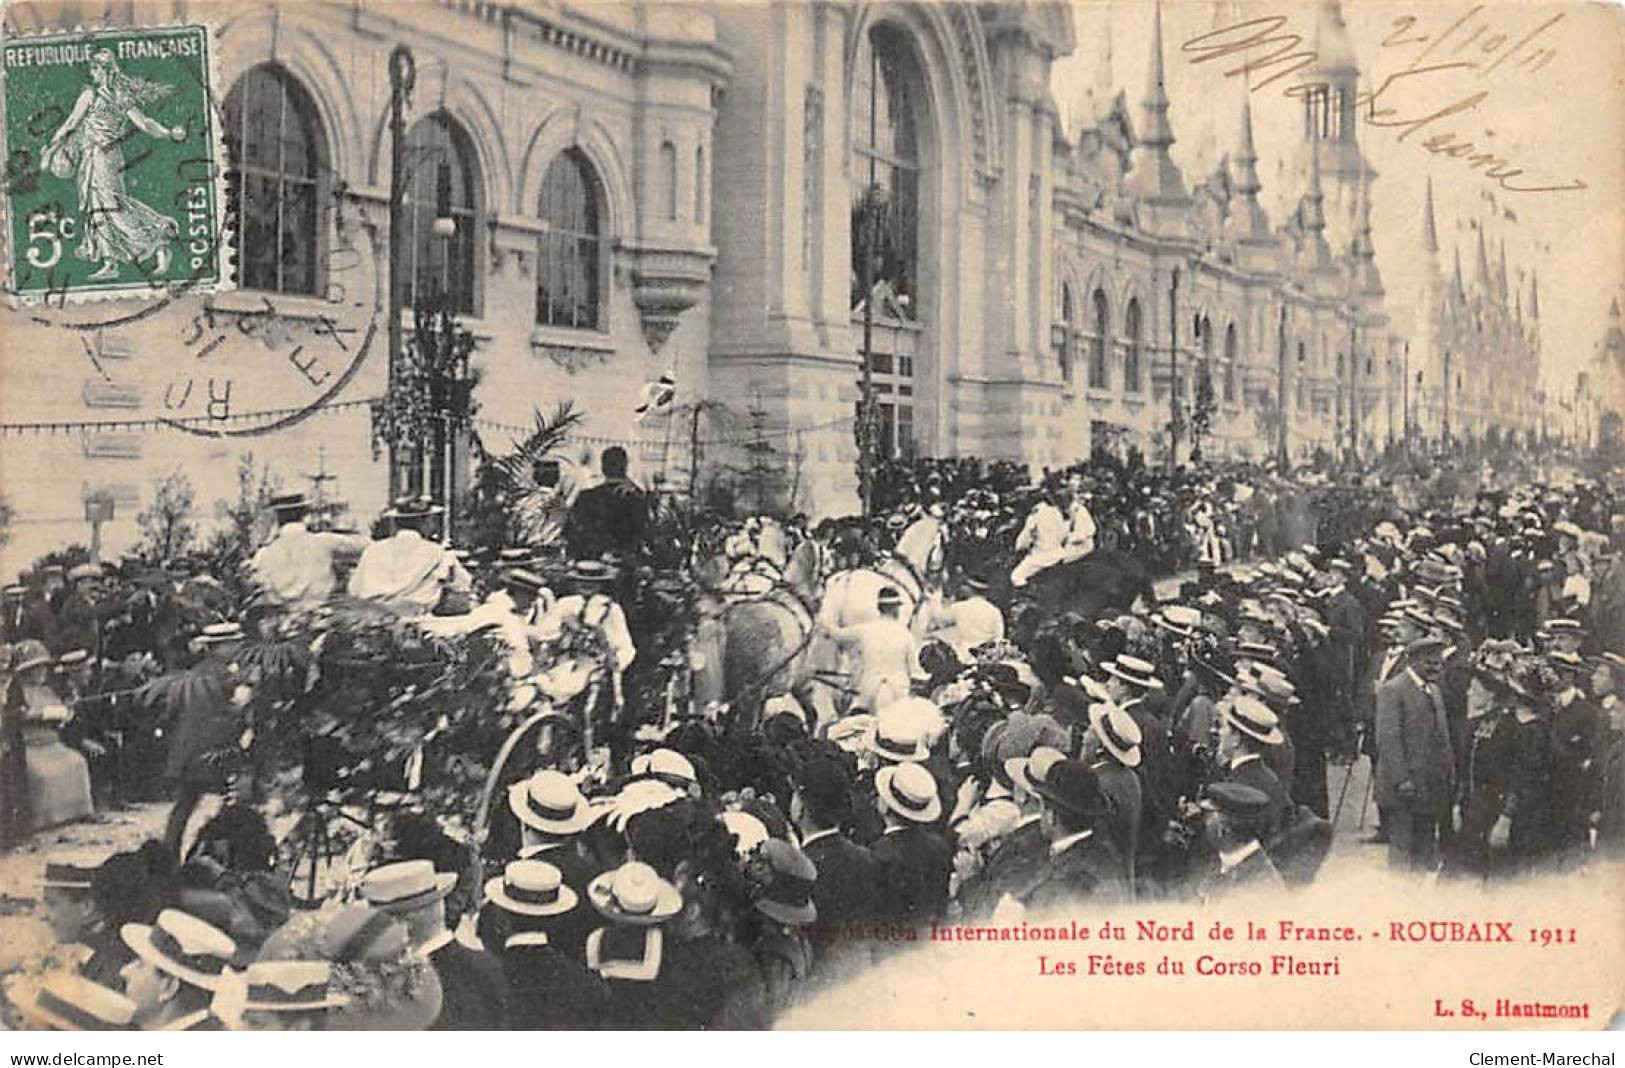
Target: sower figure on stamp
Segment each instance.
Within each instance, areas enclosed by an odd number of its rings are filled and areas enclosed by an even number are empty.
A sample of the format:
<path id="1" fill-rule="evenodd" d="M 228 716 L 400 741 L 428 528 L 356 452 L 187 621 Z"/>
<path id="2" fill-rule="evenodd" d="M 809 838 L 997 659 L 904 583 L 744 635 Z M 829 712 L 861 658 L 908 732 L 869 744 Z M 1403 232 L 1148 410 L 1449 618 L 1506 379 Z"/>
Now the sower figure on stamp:
<path id="1" fill-rule="evenodd" d="M 124 174 L 127 163 L 121 146 L 129 139 L 131 125 L 154 138 L 182 142 L 187 137 L 184 126 L 167 127 L 146 115 L 141 107 L 167 97 L 175 87 L 156 84 L 121 72 L 110 50 L 100 49 L 89 62 L 92 85 L 82 91 L 68 118 L 56 131 L 42 153 L 42 165 L 59 177 L 76 176 L 83 238 L 74 255 L 83 260 L 101 262 L 97 270 L 87 277 L 93 282 L 116 278 L 121 263 L 139 264 L 155 256 L 152 275 L 160 278 L 168 271 L 173 253 L 168 244 L 179 238 L 179 223 L 127 194 Z"/>

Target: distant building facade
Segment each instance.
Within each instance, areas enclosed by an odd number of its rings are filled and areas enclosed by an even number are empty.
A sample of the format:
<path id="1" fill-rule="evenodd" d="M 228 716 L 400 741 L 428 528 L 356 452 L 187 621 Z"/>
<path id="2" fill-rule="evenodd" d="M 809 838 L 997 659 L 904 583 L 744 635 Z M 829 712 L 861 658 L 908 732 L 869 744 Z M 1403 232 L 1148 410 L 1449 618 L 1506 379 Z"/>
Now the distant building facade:
<path id="1" fill-rule="evenodd" d="M 737 446 L 752 437 L 780 503 L 817 515 L 856 509 L 854 430 L 867 311 L 871 372 L 887 455 L 980 455 L 1062 467 L 1101 447 L 1160 455 L 1178 395 L 1181 461 L 1190 456 L 1192 407 L 1206 380 L 1214 408 L 1204 453 L 1255 456 L 1378 448 L 1402 431 L 1404 332 L 1388 313 L 1369 228 L 1372 173 L 1356 140 L 1354 59 L 1336 2 L 1320 9 L 1318 90 L 1304 94 L 1301 188 L 1291 218 L 1271 221 L 1262 207 L 1250 118 L 1238 86 L 1241 138 L 1207 175 L 1188 179 L 1173 162 L 1159 20 L 1150 84 L 1131 106 L 1103 63 L 1073 129 L 1065 129 L 1050 88 L 1054 60 L 1104 36 L 1060 3 L 509 3 L 442 0 L 419 4 L 239 4 L 221 16 L 220 117 L 230 152 L 241 289 L 211 298 L 180 294 L 162 316 L 73 334 L 73 356 L 40 367 L 30 352 L 61 349 L 61 328 L 6 310 L 5 422 L 133 422 L 133 427 L 5 437 L 5 493 L 19 516 L 4 558 L 13 570 L 46 549 L 88 536 L 74 496 L 113 496 L 117 517 L 103 530 L 111 553 L 136 541 L 135 518 L 166 474 L 185 471 L 203 511 L 234 494 L 237 459 L 250 450 L 293 489 L 321 466 L 362 524 L 384 504 L 389 475 L 371 447 L 368 400 L 386 383 L 390 51 L 405 43 L 417 61 L 408 125 L 408 292 L 444 294 L 476 337 L 480 440 L 500 452 L 543 411 L 568 398 L 589 416 L 566 458 L 587 478 L 603 445 L 627 443 L 635 478 L 685 488 L 689 470 L 746 462 Z M 187 3 L 11 3 L 5 17 L 20 32 L 186 18 Z M 1483 348 L 1539 335 L 1441 289 L 1435 335 L 1409 355 L 1425 377 L 1416 419 L 1433 419 L 1426 393 L 1440 343 L 1464 371 L 1467 308 L 1494 327 Z M 1452 409 L 1462 428 L 1516 418 L 1518 400 L 1498 392 Z M 642 385 L 668 371 L 677 383 L 672 410 L 638 418 Z M 201 361 L 191 334 L 224 325 L 233 344 Z M 728 431 L 695 407 L 733 413 Z M 452 458 L 452 477 L 467 485 L 466 458 Z M 323 337 L 338 317 L 347 348 Z M 277 331 L 257 330 L 269 307 Z"/>

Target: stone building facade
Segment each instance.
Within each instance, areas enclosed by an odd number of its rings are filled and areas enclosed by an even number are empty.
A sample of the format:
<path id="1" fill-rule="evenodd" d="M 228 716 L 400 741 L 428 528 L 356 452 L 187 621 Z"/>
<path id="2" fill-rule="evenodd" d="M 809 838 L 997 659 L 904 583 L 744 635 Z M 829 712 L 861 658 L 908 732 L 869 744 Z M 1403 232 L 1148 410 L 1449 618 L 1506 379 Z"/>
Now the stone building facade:
<path id="1" fill-rule="evenodd" d="M 854 427 L 866 334 L 886 453 L 1002 457 L 1061 467 L 1103 447 L 1160 455 L 1178 394 L 1181 461 L 1190 455 L 1189 419 L 1205 378 L 1215 400 L 1204 452 L 1263 455 L 1382 446 L 1402 382 L 1404 340 L 1388 313 L 1369 228 L 1372 174 L 1355 137 L 1355 65 L 1336 2 L 1320 9 L 1318 90 L 1305 93 L 1296 211 L 1273 221 L 1260 204 L 1256 146 L 1239 88 L 1240 139 L 1202 175 L 1185 176 L 1174 162 L 1159 20 L 1149 84 L 1131 100 L 1103 64 L 1068 130 L 1051 91 L 1054 60 L 1104 38 L 1082 6 L 1024 2 L 507 3 L 433 0 L 408 5 L 345 3 L 199 5 L 195 0 L 8 4 L 7 23 L 18 32 L 207 17 L 220 27 L 219 108 L 238 201 L 240 290 L 212 297 L 176 294 L 160 315 L 106 325 L 80 308 L 41 316 L 5 310 L 3 422 L 133 424 L 0 438 L 6 495 L 16 512 L 7 567 L 88 533 L 75 498 L 108 493 L 117 507 L 104 532 L 111 553 L 136 540 L 134 517 L 168 473 L 185 470 L 201 504 L 234 496 L 237 460 L 251 450 L 288 486 L 322 470 L 362 524 L 383 505 L 389 478 L 371 448 L 367 402 L 386 385 L 390 53 L 404 43 L 416 59 L 408 125 L 408 289 L 447 295 L 476 339 L 480 439 L 499 452 L 542 411 L 567 398 L 588 414 L 568 456 L 585 476 L 604 444 L 627 443 L 636 477 L 681 486 L 699 464 L 768 462 L 779 503 L 817 515 L 857 507 Z M 637 418 L 643 385 L 665 371 L 677 381 L 673 412 Z M 748 433 L 701 430 L 694 409 L 727 411 Z M 1513 418 L 1481 403 L 1469 419 Z M 217 329 L 231 341 L 199 359 Z"/>

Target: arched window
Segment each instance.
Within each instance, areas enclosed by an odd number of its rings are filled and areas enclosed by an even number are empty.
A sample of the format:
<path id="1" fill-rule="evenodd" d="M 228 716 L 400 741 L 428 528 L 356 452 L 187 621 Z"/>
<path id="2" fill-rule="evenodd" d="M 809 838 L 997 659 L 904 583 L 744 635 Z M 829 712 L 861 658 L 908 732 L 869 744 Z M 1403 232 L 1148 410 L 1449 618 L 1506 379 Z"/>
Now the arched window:
<path id="1" fill-rule="evenodd" d="M 1143 330 L 1141 308 L 1137 298 L 1130 298 L 1126 309 L 1124 331 L 1128 344 L 1124 364 L 1124 387 L 1127 392 L 1141 392 L 1141 356 L 1143 341 Z"/>
<path id="2" fill-rule="evenodd" d="M 1059 336 L 1056 354 L 1063 382 L 1072 382 L 1072 354 L 1071 350 L 1075 334 L 1074 313 L 1072 294 L 1070 286 L 1062 285 L 1060 319 L 1064 326 L 1064 332 Z"/>
<path id="3" fill-rule="evenodd" d="M 888 286 L 905 308 L 912 308 L 917 276 L 920 163 L 915 104 L 910 92 L 913 57 L 905 40 L 893 29 L 880 25 L 864 38 L 856 62 L 852 101 L 853 195 L 852 236 L 854 289 L 852 304 L 857 308 L 863 300 L 860 283 L 863 251 L 872 241 L 874 282 Z"/>
<path id="4" fill-rule="evenodd" d="M 1110 335 L 1110 323 L 1108 302 L 1103 289 L 1097 288 L 1093 293 L 1092 298 L 1094 322 L 1089 375 L 1089 388 L 1103 389 L 1107 388 L 1108 380 L 1107 358 Z"/>
<path id="5" fill-rule="evenodd" d="M 472 146 L 465 129 L 444 112 L 436 112 L 417 122 L 408 133 L 406 151 L 408 178 L 402 202 L 412 237 L 405 266 L 406 296 L 409 306 L 423 300 L 446 299 L 453 313 L 476 314 L 475 283 L 478 184 Z M 440 218 L 450 218 L 454 228 L 450 234 L 436 233 L 435 223 Z"/>
<path id="6" fill-rule="evenodd" d="M 325 136 L 310 95 L 279 65 L 265 62 L 250 69 L 239 78 L 227 96 L 224 109 L 224 137 L 228 158 L 228 210 L 235 223 L 239 284 L 244 288 L 280 293 L 316 295 L 320 290 L 323 200 L 326 195 L 327 152 Z"/>
<path id="7" fill-rule="evenodd" d="M 540 243 L 537 279 L 537 322 L 542 325 L 597 330 L 604 330 L 604 246 L 602 195 L 595 173 L 584 155 L 573 148 L 554 160 L 544 176 L 539 213 L 549 226 Z"/>
<path id="8" fill-rule="evenodd" d="M 675 221 L 678 217 L 677 160 L 677 150 L 673 143 L 666 141 L 660 145 L 660 164 L 659 171 L 664 215 L 667 220 Z"/>
<path id="9" fill-rule="evenodd" d="M 1225 363 L 1223 381 L 1223 397 L 1226 402 L 1234 402 L 1236 398 L 1236 389 L 1237 331 L 1234 322 L 1227 325 L 1224 349 L 1224 357 Z"/>
<path id="10" fill-rule="evenodd" d="M 877 25 L 859 40 L 849 102 L 851 165 L 851 305 L 855 312 L 867 304 L 877 320 L 910 325 L 920 319 L 919 258 L 922 151 L 918 132 L 925 120 L 926 95 L 917 56 L 908 37 L 893 26 Z M 900 328 L 874 331 L 882 338 L 867 356 L 877 403 L 882 456 L 911 457 L 915 452 L 916 357 L 920 352 L 916 332 Z"/>
<path id="11" fill-rule="evenodd" d="M 696 224 L 703 224 L 705 220 L 705 193 L 707 186 L 707 179 L 705 150 L 702 145 L 696 148 L 695 161 L 695 174 L 693 219 Z"/>

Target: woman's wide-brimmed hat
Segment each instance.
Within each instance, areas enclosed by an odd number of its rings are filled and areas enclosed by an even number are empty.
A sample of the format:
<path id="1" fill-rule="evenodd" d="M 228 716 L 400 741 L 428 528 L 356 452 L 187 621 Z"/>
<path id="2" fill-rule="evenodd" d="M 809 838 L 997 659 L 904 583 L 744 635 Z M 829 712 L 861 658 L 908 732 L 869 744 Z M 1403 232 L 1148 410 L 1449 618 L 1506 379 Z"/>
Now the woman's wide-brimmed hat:
<path id="1" fill-rule="evenodd" d="M 611 871 L 601 874 L 588 885 L 588 898 L 596 910 L 615 923 L 637 926 L 655 926 L 673 917 L 682 909 L 682 898 L 675 886 L 660 877 L 651 866 L 637 861 L 630 861 Z"/>
<path id="2" fill-rule="evenodd" d="M 34 668 L 52 664 L 54 659 L 44 643 L 36 639 L 26 639 L 18 645 L 13 655 L 12 671 L 19 674 Z"/>
<path id="3" fill-rule="evenodd" d="M 502 875 L 486 882 L 485 895 L 488 901 L 509 912 L 527 917 L 549 917 L 572 911 L 578 903 L 577 893 L 564 883 L 562 874 L 556 866 L 541 860 L 525 859 L 508 862 Z"/>
<path id="4" fill-rule="evenodd" d="M 125 924 L 120 930 L 121 938 L 136 955 L 159 970 L 193 986 L 210 990 L 218 988 L 225 969 L 237 954 L 237 943 L 222 930 L 194 916 L 176 909 L 164 909 L 153 924 Z"/>
<path id="5" fill-rule="evenodd" d="M 545 768 L 527 779 L 512 785 L 509 790 L 509 806 L 516 818 L 525 826 L 548 835 L 572 835 L 584 830 L 595 821 L 597 814 L 574 781 L 562 772 Z"/>
<path id="6" fill-rule="evenodd" d="M 347 996 L 331 991 L 332 967 L 331 962 L 319 960 L 261 960 L 249 964 L 242 977 L 247 989 L 244 1010 L 259 1012 L 314 1012 L 342 1006 L 349 1003 Z"/>
<path id="7" fill-rule="evenodd" d="M 933 823 L 941 816 L 942 806 L 935 779 L 923 765 L 911 762 L 892 765 L 881 769 L 875 774 L 875 785 L 878 796 L 890 811 L 907 820 L 917 823 Z"/>

